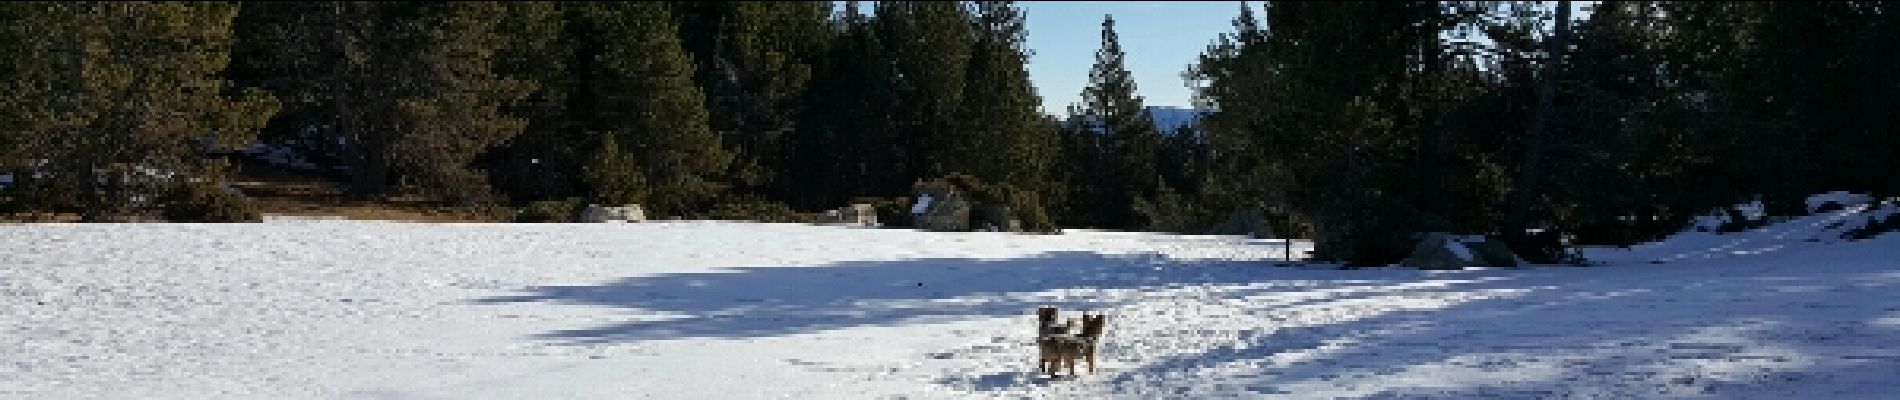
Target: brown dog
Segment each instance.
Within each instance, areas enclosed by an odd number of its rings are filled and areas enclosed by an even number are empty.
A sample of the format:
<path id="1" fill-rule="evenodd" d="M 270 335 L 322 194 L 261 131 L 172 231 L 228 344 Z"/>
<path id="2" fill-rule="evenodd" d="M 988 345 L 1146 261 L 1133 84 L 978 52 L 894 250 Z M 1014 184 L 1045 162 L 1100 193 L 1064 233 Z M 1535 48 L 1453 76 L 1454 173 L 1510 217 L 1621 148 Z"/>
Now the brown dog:
<path id="1" fill-rule="evenodd" d="M 1059 366 L 1060 360 L 1057 345 L 1058 339 L 1068 335 L 1069 326 L 1057 323 L 1058 317 L 1058 309 L 1053 306 L 1042 306 L 1037 311 L 1038 320 L 1036 341 L 1039 351 L 1039 371 L 1052 373 Z"/>
<path id="2" fill-rule="evenodd" d="M 1037 343 L 1040 355 L 1039 370 L 1054 376 L 1056 371 L 1066 367 L 1070 376 L 1076 376 L 1075 365 L 1078 359 L 1085 360 L 1091 373 L 1095 373 L 1097 347 L 1105 329 L 1106 316 L 1085 314 L 1078 323 L 1077 319 L 1071 318 L 1068 324 L 1054 324 L 1056 318 L 1055 308 L 1046 306 L 1038 310 L 1039 323 Z M 1070 332 L 1079 325 L 1082 331 L 1078 334 Z"/>

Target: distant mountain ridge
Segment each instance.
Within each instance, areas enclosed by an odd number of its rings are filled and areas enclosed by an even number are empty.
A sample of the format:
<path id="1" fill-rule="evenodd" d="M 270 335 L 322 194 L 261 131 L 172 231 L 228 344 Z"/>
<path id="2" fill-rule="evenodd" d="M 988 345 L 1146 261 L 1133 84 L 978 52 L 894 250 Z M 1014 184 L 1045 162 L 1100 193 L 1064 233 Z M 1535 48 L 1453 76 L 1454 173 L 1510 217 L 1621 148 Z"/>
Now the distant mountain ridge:
<path id="1" fill-rule="evenodd" d="M 1212 110 L 1182 107 L 1166 106 L 1147 106 L 1146 108 L 1153 116 L 1157 129 L 1165 135 L 1172 135 L 1179 127 L 1192 125 L 1198 122 L 1199 118 Z"/>
<path id="2" fill-rule="evenodd" d="M 1157 129 L 1164 135 L 1172 135 L 1180 127 L 1197 124 L 1199 119 L 1212 111 L 1206 109 L 1172 106 L 1146 106 L 1145 108 L 1153 117 Z"/>

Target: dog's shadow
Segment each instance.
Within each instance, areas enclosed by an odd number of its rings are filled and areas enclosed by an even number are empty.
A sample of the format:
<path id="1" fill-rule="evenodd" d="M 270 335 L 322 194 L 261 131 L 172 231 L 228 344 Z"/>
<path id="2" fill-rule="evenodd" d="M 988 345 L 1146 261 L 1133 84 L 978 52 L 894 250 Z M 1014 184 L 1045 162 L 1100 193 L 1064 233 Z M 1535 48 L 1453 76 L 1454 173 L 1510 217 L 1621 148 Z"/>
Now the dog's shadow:
<path id="1" fill-rule="evenodd" d="M 969 379 L 963 383 L 979 390 L 995 390 L 1012 387 L 1033 386 L 1040 387 L 1053 385 L 1065 382 L 1072 382 L 1080 379 L 1081 375 L 1051 375 L 1046 373 L 1033 371 L 1025 372 L 999 372 L 979 375 Z"/>

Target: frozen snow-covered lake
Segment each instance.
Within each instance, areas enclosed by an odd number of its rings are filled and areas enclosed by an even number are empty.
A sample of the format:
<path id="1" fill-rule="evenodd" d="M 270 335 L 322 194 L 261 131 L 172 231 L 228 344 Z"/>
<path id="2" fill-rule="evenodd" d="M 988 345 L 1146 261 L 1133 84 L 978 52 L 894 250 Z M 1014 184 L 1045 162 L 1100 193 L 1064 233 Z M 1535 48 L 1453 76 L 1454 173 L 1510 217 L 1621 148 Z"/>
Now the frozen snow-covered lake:
<path id="1" fill-rule="evenodd" d="M 1435 272 L 1399 269 L 1346 271 L 1276 266 L 1281 245 L 1268 241 L 1108 232 L 1077 232 L 1056 236 L 924 232 L 778 224 L 687 222 L 632 224 L 436 224 L 278 219 L 264 224 L 0 225 L 0 398 L 224 399 L 709 398 L 1231 397 L 1516 398 L 1889 398 L 1900 374 L 1900 236 L 1845 243 L 1818 243 L 1771 236 L 1730 236 L 1593 254 L 1612 262 L 1602 267 Z M 1066 316 L 1085 310 L 1111 315 L 1097 374 L 1048 380 L 1034 375 L 1033 308 L 1058 304 Z M 1711 245 L 1772 250 L 1707 257 Z M 1773 228 L 1785 233 L 1801 228 L 1799 219 Z"/>

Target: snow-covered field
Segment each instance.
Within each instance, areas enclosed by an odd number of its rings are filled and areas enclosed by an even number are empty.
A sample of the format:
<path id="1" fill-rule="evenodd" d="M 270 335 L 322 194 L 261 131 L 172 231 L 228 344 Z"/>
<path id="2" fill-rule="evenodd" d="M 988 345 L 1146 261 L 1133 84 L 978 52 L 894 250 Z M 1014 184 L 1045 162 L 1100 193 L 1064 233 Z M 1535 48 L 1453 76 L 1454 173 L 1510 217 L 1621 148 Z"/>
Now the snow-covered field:
<path id="1" fill-rule="evenodd" d="M 1357 270 L 1278 266 L 1280 243 L 1270 241 L 1089 231 L 1056 236 L 924 232 L 778 224 L 687 222 L 631 224 L 437 224 L 277 219 L 261 224 L 4 225 L 0 234 L 0 398 L 237 399 L 885 398 L 1058 397 L 1095 398 L 1472 398 L 1892 398 L 1900 380 L 1900 234 L 1856 242 L 1806 241 L 1795 237 L 1827 214 L 1734 236 L 1688 235 L 1651 246 L 1590 251 L 1608 264 L 1595 268 L 1555 267 L 1463 271 Z M 1041 304 L 1059 305 L 1067 317 L 1088 309 L 1111 315 L 1098 372 L 1072 379 L 1044 379 L 1034 373 L 1033 310 Z"/>

